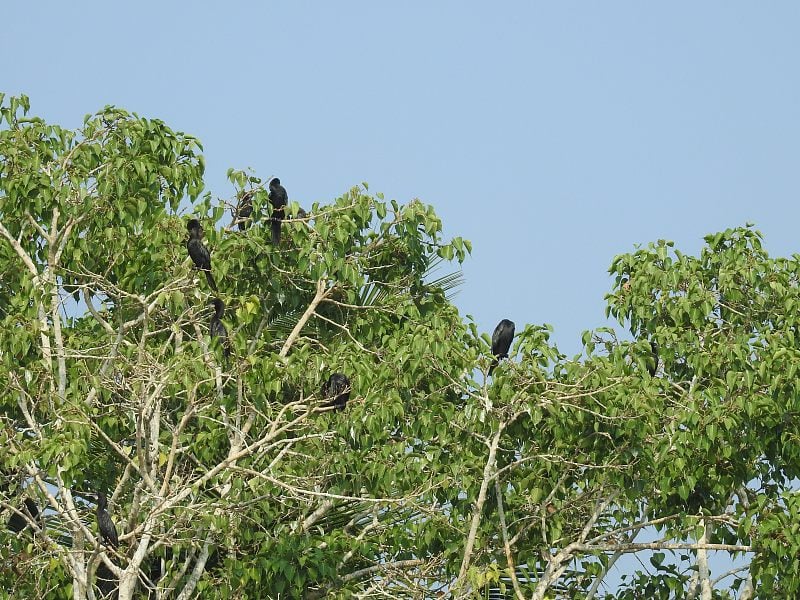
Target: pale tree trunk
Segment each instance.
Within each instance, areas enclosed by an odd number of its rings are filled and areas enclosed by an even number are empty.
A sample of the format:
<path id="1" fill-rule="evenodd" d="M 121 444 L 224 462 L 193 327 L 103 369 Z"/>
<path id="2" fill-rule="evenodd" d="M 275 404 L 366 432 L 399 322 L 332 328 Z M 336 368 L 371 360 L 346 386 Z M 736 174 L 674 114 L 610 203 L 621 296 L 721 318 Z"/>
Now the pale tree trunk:
<path id="1" fill-rule="evenodd" d="M 498 515 L 500 523 L 507 563 L 515 594 L 518 600 L 524 600 L 524 596 L 520 587 L 518 579 L 516 575 L 516 567 L 509 541 L 508 531 L 504 513 L 503 496 L 501 486 L 499 481 L 495 478 L 495 491 L 498 507 Z"/>
<path id="2" fill-rule="evenodd" d="M 145 532 L 136 550 L 130 560 L 125 570 L 119 578 L 118 600 L 130 600 L 136 590 L 140 566 L 150 545 L 151 538 L 152 520 L 148 520 L 145 528 Z"/>
<path id="3" fill-rule="evenodd" d="M 576 551 L 584 544 L 600 516 L 615 497 L 617 493 L 613 493 L 597 502 L 594 509 L 576 541 L 570 544 L 549 559 L 548 564 L 537 585 L 532 596 L 532 600 L 544 600 L 550 587 L 559 580 L 567 568 Z"/>
<path id="4" fill-rule="evenodd" d="M 610 558 L 602 573 L 595 579 L 589 589 L 585 600 L 594 600 L 595 597 L 600 586 L 611 569 L 618 560 L 623 554 L 622 550 L 617 550 Z M 642 527 L 637 527 L 630 531 L 626 537 L 625 543 L 631 544 L 636 538 Z"/>
<path id="5" fill-rule="evenodd" d="M 752 575 L 748 575 L 748 578 L 743 586 L 739 596 L 738 600 L 752 600 L 754 593 L 754 587 L 752 577 Z"/>
<path id="6" fill-rule="evenodd" d="M 131 574 L 129 570 L 126 570 L 123 575 L 119 580 L 118 595 L 119 600 L 130 600 L 132 597 L 136 587 L 137 579 L 135 574 Z"/>
<path id="7" fill-rule="evenodd" d="M 752 573 L 748 573 L 748 576 L 739 595 L 738 600 L 752 600 L 754 593 L 754 587 Z M 740 486 L 737 490 L 736 494 L 742 506 L 746 509 L 750 509 L 750 504 L 746 488 L 744 486 Z"/>
<path id="8" fill-rule="evenodd" d="M 712 600 L 712 593 L 710 575 L 708 564 L 708 552 L 704 546 L 708 541 L 710 530 L 710 526 L 707 520 L 703 518 L 703 527 L 701 536 L 698 542 L 699 546 L 697 552 L 698 575 L 701 591 L 701 600 Z"/>
<path id="9" fill-rule="evenodd" d="M 88 583 L 87 580 L 87 571 L 84 559 L 84 553 L 83 549 L 84 543 L 83 533 L 78 529 L 73 535 L 73 554 L 69 563 L 73 581 L 73 600 L 86 600 Z"/>
<path id="10" fill-rule="evenodd" d="M 464 585 L 464 581 L 469 567 L 474 546 L 479 526 L 489 484 L 496 467 L 496 455 L 503 429 L 503 424 L 500 424 L 496 433 L 489 445 L 489 452 L 483 473 L 483 479 L 475 505 L 472 518 L 471 524 L 466 542 L 458 578 L 455 586 L 459 588 Z"/>
<path id="11" fill-rule="evenodd" d="M 188 600 L 192 595 L 204 571 L 207 560 L 209 556 L 212 536 L 209 532 L 206 538 L 201 551 L 194 568 L 186 584 L 183 589 L 177 597 L 177 600 Z"/>
<path id="12" fill-rule="evenodd" d="M 699 589 L 699 579 L 696 571 L 690 578 L 687 593 L 686 600 L 695 600 Z"/>
<path id="13" fill-rule="evenodd" d="M 563 551 L 558 553 L 555 557 L 552 557 L 537 585 L 532 596 L 532 600 L 544 600 L 549 589 L 561 576 L 567 567 L 568 561 L 572 555 Z"/>

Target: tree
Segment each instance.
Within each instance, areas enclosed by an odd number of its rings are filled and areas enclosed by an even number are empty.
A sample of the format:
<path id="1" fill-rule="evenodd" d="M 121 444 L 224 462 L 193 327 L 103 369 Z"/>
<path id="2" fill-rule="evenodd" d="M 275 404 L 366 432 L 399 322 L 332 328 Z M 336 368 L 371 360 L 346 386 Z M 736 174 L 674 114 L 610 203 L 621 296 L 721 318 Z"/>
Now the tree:
<path id="1" fill-rule="evenodd" d="M 280 244 L 271 244 L 267 179 L 230 169 L 231 199 L 215 203 L 203 189 L 203 151 L 197 140 L 155 121 L 108 106 L 72 132 L 28 116 L 28 99 L 0 100 L 0 380 L 9 382 L 0 402 L 4 515 L 23 515 L 27 529 L 0 532 L 0 587 L 16 598 L 227 598 L 476 595 L 495 585 L 518 597 L 598 597 L 598 585 L 621 553 L 643 553 L 654 567 L 607 597 L 634 598 L 643 593 L 727 597 L 744 581 L 758 598 L 789 596 L 798 588 L 798 575 L 786 557 L 797 553 L 797 448 L 796 335 L 797 259 L 769 259 L 756 232 L 746 227 L 710 236 L 700 258 L 684 256 L 663 241 L 613 261 L 616 284 L 608 299 L 609 311 L 634 337 L 623 342 L 610 328 L 585 334 L 585 357 L 566 358 L 550 341 L 548 326 L 527 325 L 517 336 L 511 358 L 486 377 L 492 359 L 488 337 L 460 315 L 446 294 L 459 281 L 457 273 L 434 279 L 431 271 L 442 261 L 462 262 L 472 247 L 459 237 L 445 242 L 434 210 L 416 200 L 401 206 L 361 186 L 304 214 L 295 202 L 286 207 Z M 186 220 L 201 220 L 224 313 L 230 352 L 209 337 L 212 291 L 186 254 Z M 333 371 L 347 374 L 353 388 L 345 411 L 331 411 L 319 389 Z M 100 493 L 107 495 L 120 540 L 116 548 L 102 544 L 93 513 Z M 707 559 L 710 550 L 745 556 L 742 570 L 713 586 Z M 246 192 L 252 200 L 252 225 L 243 231 L 223 217 Z M 652 341 L 657 341 L 661 366 L 654 377 L 647 373 Z M 26 498 L 42 508 L 40 518 L 20 509 Z"/>

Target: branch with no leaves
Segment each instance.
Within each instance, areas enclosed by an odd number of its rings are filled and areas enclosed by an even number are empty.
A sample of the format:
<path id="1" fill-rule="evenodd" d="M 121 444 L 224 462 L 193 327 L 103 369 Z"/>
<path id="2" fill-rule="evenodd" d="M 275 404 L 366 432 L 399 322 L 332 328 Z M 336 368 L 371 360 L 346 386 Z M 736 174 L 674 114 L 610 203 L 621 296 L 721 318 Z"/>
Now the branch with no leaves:
<path id="1" fill-rule="evenodd" d="M 613 552 L 620 551 L 624 553 L 634 552 L 644 550 L 699 550 L 697 549 L 716 551 L 739 552 L 753 552 L 755 548 L 751 545 L 725 544 L 718 543 L 664 542 L 654 542 L 650 543 L 627 543 L 591 545 L 587 544 L 570 544 L 568 547 L 574 552 Z"/>
<path id="2" fill-rule="evenodd" d="M 519 600 L 525 600 L 516 574 L 516 568 L 508 537 L 508 532 L 505 517 L 503 502 L 503 496 L 499 481 L 495 478 L 495 491 L 498 507 L 498 514 L 507 562 L 515 594 Z"/>
<path id="3" fill-rule="evenodd" d="M 612 501 L 616 494 L 612 494 L 597 501 L 596 505 L 590 517 L 578 538 L 579 541 L 570 544 L 550 558 L 547 566 L 534 591 L 532 598 L 535 600 L 543 600 L 545 594 L 550 587 L 559 579 L 566 569 L 569 561 L 578 550 L 577 546 L 585 541 L 600 516 L 605 509 Z"/>
<path id="4" fill-rule="evenodd" d="M 496 454 L 503 431 L 506 424 L 501 422 L 489 446 L 489 453 L 484 467 L 483 478 L 477 499 L 475 503 L 472 520 L 465 546 L 461 565 L 455 587 L 462 585 L 469 566 L 482 513 L 486 498 L 487 489 L 496 467 Z"/>
<path id="5" fill-rule="evenodd" d="M 300 318 L 285 342 L 279 354 L 280 359 L 285 359 L 293 344 L 294 344 L 303 328 L 315 311 L 320 302 L 335 288 L 335 286 L 327 287 L 327 280 L 323 279 L 318 279 L 316 286 L 316 292 L 314 297 L 308 307 Z"/>

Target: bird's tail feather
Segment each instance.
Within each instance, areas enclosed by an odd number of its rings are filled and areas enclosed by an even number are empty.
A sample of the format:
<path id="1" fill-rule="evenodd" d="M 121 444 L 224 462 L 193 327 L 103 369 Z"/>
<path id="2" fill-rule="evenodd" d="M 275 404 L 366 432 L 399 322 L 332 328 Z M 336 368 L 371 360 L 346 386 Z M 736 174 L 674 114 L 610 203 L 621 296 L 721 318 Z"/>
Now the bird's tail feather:
<path id="1" fill-rule="evenodd" d="M 273 218 L 271 225 L 272 244 L 277 246 L 280 242 L 281 228 L 281 220 Z"/>
<path id="2" fill-rule="evenodd" d="M 501 353 L 496 356 L 493 360 L 488 371 L 488 375 L 491 375 L 495 367 L 498 366 L 500 360 L 504 358 L 508 358 L 508 354 L 506 353 Z"/>
<path id="3" fill-rule="evenodd" d="M 218 290 L 214 279 L 212 274 L 210 270 L 206 270 L 205 272 L 208 284 L 214 292 L 218 292 Z"/>

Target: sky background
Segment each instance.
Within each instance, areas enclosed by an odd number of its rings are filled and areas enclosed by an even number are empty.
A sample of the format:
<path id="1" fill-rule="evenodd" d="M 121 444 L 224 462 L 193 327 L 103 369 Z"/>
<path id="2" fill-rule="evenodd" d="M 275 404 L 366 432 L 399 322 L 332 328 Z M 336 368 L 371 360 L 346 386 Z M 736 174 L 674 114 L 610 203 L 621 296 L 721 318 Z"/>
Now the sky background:
<path id="1" fill-rule="evenodd" d="M 800 251 L 797 229 L 800 208 L 800 2 L 513 2 L 438 1 L 434 2 L 82 2 L 4 2 L 0 14 L 0 92 L 30 95 L 33 113 L 68 127 L 78 127 L 84 115 L 112 103 L 195 135 L 205 146 L 207 188 L 215 196 L 231 196 L 226 169 L 252 167 L 261 178 L 280 176 L 292 199 L 305 206 L 331 200 L 362 181 L 402 203 L 416 197 L 435 206 L 449 236 L 461 235 L 474 243 L 474 252 L 464 266 L 466 281 L 455 302 L 489 334 L 500 319 L 552 324 L 561 351 L 579 352 L 581 331 L 605 324 L 603 297 L 613 283 L 606 272 L 614 256 L 660 238 L 672 239 L 683 252 L 697 253 L 704 235 L 751 221 L 764 233 L 768 250 L 776 256 Z"/>
<path id="2" fill-rule="evenodd" d="M 75 128 L 85 114 L 112 103 L 200 137 L 207 157 L 207 188 L 216 196 L 231 196 L 226 169 L 252 167 L 260 177 L 280 176 L 292 199 L 304 205 L 329 201 L 362 181 L 402 203 L 416 197 L 435 206 L 449 236 L 461 235 L 474 243 L 473 255 L 464 266 L 466 281 L 455 302 L 489 334 L 501 317 L 524 323 L 552 323 L 561 351 L 579 352 L 581 331 L 605 324 L 603 297 L 613 283 L 606 272 L 614 256 L 660 238 L 672 239 L 684 252 L 697 253 L 706 234 L 751 221 L 765 234 L 767 250 L 781 256 L 800 250 L 796 232 L 800 208 L 800 2 L 748 2 L 516 2 L 437 2 L 193 2 L 7 2 L 2 9 L 0 91 L 29 94 L 34 115 Z"/>

